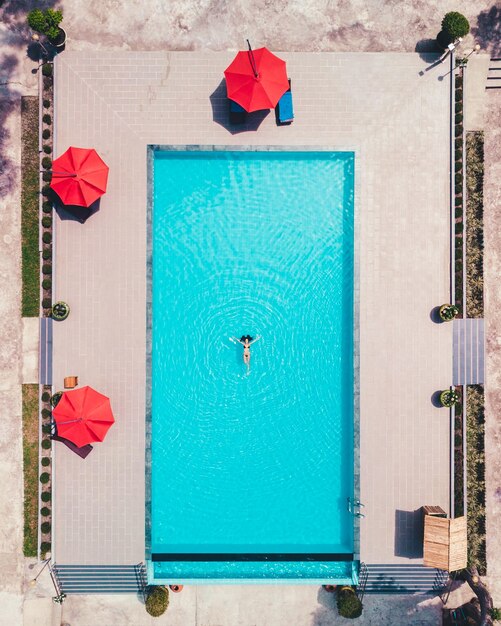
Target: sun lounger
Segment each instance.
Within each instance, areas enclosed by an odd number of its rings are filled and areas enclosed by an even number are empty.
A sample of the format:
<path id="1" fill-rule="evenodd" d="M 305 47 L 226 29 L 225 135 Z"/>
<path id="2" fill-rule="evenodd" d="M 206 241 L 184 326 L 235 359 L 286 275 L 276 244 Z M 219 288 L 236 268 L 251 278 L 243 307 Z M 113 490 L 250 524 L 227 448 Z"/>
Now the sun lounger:
<path id="1" fill-rule="evenodd" d="M 287 125 L 291 124 L 294 118 L 293 102 L 292 98 L 291 85 L 291 81 L 289 78 L 289 90 L 283 94 L 278 103 L 275 109 L 277 125 Z"/>
<path id="2" fill-rule="evenodd" d="M 87 444 L 81 447 L 76 446 L 75 444 L 65 438 L 61 437 L 57 435 L 52 435 L 51 440 L 58 441 L 66 445 L 69 449 L 80 457 L 80 458 L 85 459 L 93 449 L 93 447 L 91 444 Z"/>
<path id="3" fill-rule="evenodd" d="M 245 109 L 236 102 L 230 99 L 229 100 L 229 115 L 231 124 L 241 124 L 245 122 L 246 117 L 246 113 Z"/>

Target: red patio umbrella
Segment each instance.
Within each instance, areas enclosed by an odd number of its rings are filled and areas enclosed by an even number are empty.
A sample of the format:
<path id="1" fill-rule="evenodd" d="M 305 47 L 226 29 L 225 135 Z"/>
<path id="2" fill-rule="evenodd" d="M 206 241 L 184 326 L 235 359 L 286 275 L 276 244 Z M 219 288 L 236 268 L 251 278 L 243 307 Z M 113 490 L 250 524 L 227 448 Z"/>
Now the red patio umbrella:
<path id="1" fill-rule="evenodd" d="M 52 178 L 50 186 L 58 195 L 64 204 L 88 207 L 106 192 L 106 188 L 109 168 L 94 149 L 71 147 L 59 157 L 52 162 Z"/>
<path id="2" fill-rule="evenodd" d="M 289 88 L 285 61 L 273 54 L 265 47 L 257 49 L 253 51 L 248 41 L 249 51 L 240 51 L 224 73 L 226 79 L 227 93 L 228 98 L 236 102 L 249 112 L 265 109 L 274 108 L 281 97 Z"/>
<path id="3" fill-rule="evenodd" d="M 67 439 L 79 447 L 98 441 L 103 441 L 108 430 L 114 422 L 114 418 L 111 408 L 109 398 L 86 386 L 81 388 L 64 392 L 52 413 L 54 419 L 57 426 L 57 432 L 59 436 Z"/>

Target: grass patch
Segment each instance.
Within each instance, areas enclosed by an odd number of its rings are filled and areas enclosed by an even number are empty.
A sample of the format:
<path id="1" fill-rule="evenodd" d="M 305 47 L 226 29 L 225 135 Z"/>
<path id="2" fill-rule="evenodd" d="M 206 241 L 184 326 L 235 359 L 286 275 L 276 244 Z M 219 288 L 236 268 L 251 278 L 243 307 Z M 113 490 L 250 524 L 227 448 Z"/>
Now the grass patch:
<path id="1" fill-rule="evenodd" d="M 21 126 L 22 132 L 21 143 L 22 147 L 21 154 L 22 177 L 21 196 L 21 224 L 22 246 L 22 317 L 38 317 L 40 304 L 39 269 L 39 168 L 38 141 L 38 114 L 39 102 L 37 96 L 26 96 L 21 98 Z"/>
<path id="2" fill-rule="evenodd" d="M 24 480 L 24 533 L 23 552 L 26 557 L 37 557 L 38 532 L 38 459 L 39 455 L 38 440 L 38 399 L 39 387 L 35 384 L 22 385 L 23 427 L 23 458 Z"/>
<path id="3" fill-rule="evenodd" d="M 466 241 L 467 256 L 466 261 L 467 284 L 466 295 L 468 316 L 474 318 L 482 318 L 484 313 L 483 298 L 483 191 L 484 165 L 484 138 L 482 132 L 469 132 L 466 136 L 466 188 L 467 192 L 466 201 L 467 226 Z"/>
<path id="4" fill-rule="evenodd" d="M 468 565 L 476 567 L 480 575 L 486 575 L 485 502 L 485 465 L 484 442 L 484 391 L 482 385 L 472 385 L 467 387 L 467 404 L 466 409 L 467 431 L 467 499 L 468 551 Z"/>

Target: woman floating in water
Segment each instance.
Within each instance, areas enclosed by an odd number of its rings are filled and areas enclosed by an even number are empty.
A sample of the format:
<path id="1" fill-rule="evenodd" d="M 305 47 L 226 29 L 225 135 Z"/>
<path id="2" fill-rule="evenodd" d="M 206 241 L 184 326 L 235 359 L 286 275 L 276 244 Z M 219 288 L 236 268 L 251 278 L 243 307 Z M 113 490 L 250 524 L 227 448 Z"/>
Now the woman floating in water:
<path id="1" fill-rule="evenodd" d="M 238 342 L 242 344 L 244 349 L 243 352 L 243 358 L 244 362 L 247 366 L 248 370 L 250 370 L 250 346 L 262 337 L 258 336 L 254 338 L 249 335 L 245 335 L 247 336 L 243 336 L 239 339 L 235 337 L 230 337 L 234 342 Z"/>

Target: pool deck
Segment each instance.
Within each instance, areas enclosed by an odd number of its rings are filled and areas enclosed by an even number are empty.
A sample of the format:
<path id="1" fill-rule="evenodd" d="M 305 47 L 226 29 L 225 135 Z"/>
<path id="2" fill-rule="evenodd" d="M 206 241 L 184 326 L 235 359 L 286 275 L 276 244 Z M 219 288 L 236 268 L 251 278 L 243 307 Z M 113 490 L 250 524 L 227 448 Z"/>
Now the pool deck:
<path id="1" fill-rule="evenodd" d="M 425 503 L 449 508 L 449 415 L 432 404 L 432 395 L 452 382 L 452 325 L 434 323 L 430 317 L 434 307 L 449 300 L 449 65 L 444 64 L 422 74 L 429 63 L 415 53 L 283 53 L 292 81 L 296 120 L 290 127 L 276 127 L 273 112 L 260 118 L 260 126 L 228 129 L 222 74 L 234 53 L 87 51 L 67 51 L 56 59 L 55 155 L 72 145 L 95 147 L 110 167 L 108 190 L 97 212 L 85 223 L 55 219 L 56 270 L 54 277 L 55 298 L 70 302 L 71 317 L 54 327 L 54 385 L 60 390 L 65 375 L 78 375 L 81 385 L 89 384 L 110 397 L 117 422 L 84 462 L 61 445 L 55 445 L 53 534 L 56 563 L 99 564 L 139 563 L 145 555 L 146 254 L 147 144 L 327 146 L 356 152 L 356 209 L 359 218 L 360 382 L 360 497 L 364 505 L 359 556 L 368 563 L 397 563 L 419 558 L 414 512 Z"/>

